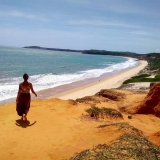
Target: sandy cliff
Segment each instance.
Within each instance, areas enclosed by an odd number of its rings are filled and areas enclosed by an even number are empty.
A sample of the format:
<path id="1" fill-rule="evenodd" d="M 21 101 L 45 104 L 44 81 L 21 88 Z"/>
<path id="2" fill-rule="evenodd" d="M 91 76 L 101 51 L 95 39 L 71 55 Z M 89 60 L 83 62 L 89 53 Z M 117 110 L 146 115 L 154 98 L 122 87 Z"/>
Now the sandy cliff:
<path id="1" fill-rule="evenodd" d="M 124 130 L 117 131 L 117 127 L 115 125 L 111 125 L 102 128 L 98 128 L 98 126 L 102 125 L 118 123 L 126 123 L 142 131 L 144 136 L 148 137 L 152 142 L 159 145 L 160 144 L 160 140 L 158 132 L 160 131 L 160 119 L 154 115 L 138 114 L 132 115 L 131 119 L 128 118 L 128 113 L 121 111 L 123 119 L 102 118 L 96 119 L 88 116 L 85 110 L 93 105 L 94 105 L 100 108 L 104 107 L 116 109 L 118 111 L 124 107 L 123 105 L 130 106 L 134 103 L 138 103 L 144 99 L 146 95 L 145 93 L 141 93 L 129 91 L 121 90 L 112 90 L 111 93 L 116 93 L 114 95 L 114 99 L 111 98 L 113 96 L 107 97 L 103 97 L 102 94 L 98 96 L 98 102 L 95 98 L 87 100 L 79 101 L 54 99 L 44 100 L 36 100 L 32 101 L 30 111 L 28 115 L 28 122 L 21 121 L 16 113 L 15 107 L 15 103 L 11 104 L 4 105 L 0 107 L 0 122 L 1 130 L 0 139 L 1 143 L 0 148 L 0 159 L 2 160 L 11 159 L 9 160 L 33 159 L 37 160 L 42 159 L 54 159 L 58 160 L 63 159 L 68 159 L 73 156 L 77 153 L 81 152 L 87 149 L 91 149 L 99 144 L 111 144 L 124 134 Z M 118 99 L 115 99 L 116 95 Z"/>

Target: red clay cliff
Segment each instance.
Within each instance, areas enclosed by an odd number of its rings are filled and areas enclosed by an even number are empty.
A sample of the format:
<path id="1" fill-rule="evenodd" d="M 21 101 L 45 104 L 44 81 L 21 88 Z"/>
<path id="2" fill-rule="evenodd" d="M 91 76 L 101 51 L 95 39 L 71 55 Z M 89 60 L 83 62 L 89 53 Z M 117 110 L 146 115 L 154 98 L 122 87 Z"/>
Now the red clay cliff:
<path id="1" fill-rule="evenodd" d="M 160 117 L 160 82 L 156 83 L 151 87 L 151 88 L 149 92 L 138 108 L 139 108 L 136 113 L 141 114 L 154 114 L 158 117 Z"/>

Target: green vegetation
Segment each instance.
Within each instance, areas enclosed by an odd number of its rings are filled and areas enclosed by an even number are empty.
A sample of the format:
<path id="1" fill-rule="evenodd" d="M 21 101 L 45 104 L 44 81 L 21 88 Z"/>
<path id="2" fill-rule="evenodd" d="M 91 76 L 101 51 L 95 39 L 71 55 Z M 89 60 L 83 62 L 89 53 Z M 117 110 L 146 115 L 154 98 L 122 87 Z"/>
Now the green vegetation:
<path id="1" fill-rule="evenodd" d="M 146 54 L 146 59 L 148 62 L 150 71 L 151 70 L 159 70 L 159 74 L 160 72 L 160 53 L 148 53 L 150 54 Z"/>
<path id="2" fill-rule="evenodd" d="M 139 55 L 135 53 L 131 52 L 126 52 L 112 51 L 99 50 L 95 50 L 91 49 L 93 50 L 85 50 L 81 53 L 86 54 L 90 54 L 101 55 L 105 55 L 120 56 L 125 56 L 130 57 L 137 58 L 138 55 L 140 58 L 140 53 Z"/>
<path id="3" fill-rule="evenodd" d="M 159 160 L 160 158 L 160 147 L 159 147 L 148 141 L 148 139 L 144 137 L 134 133 L 125 133 L 124 135 L 120 137 L 119 141 L 114 143 L 110 146 L 109 146 L 105 144 L 100 144 L 95 147 L 91 150 L 86 150 L 78 154 L 74 157 L 73 157 L 69 160 L 99 160 L 116 159 L 123 160 L 132 158 L 138 160 Z"/>
<path id="4" fill-rule="evenodd" d="M 101 125 L 100 125 L 96 128 L 102 128 L 110 126 L 115 126 L 119 129 L 116 130 L 123 130 L 131 132 L 134 132 L 142 134 L 142 132 L 136 128 L 128 124 L 130 123 L 126 122 L 118 122 L 116 123 L 108 123 Z"/>
<path id="5" fill-rule="evenodd" d="M 114 123 L 103 126 L 104 127 L 111 126 L 113 125 L 118 127 L 117 131 L 122 130 L 126 131 L 125 132 L 122 136 L 118 137 L 120 138 L 110 145 L 104 144 L 100 144 L 96 146 L 92 149 L 88 149 L 83 151 L 82 152 L 77 154 L 73 157 L 70 158 L 70 160 L 102 160 L 113 159 L 126 160 L 130 159 L 143 160 L 160 160 L 160 147 L 150 142 L 147 138 L 143 136 L 141 131 L 131 126 L 127 123 Z M 99 127 L 99 128 L 103 128 L 101 127 Z"/>
<path id="6" fill-rule="evenodd" d="M 88 54 L 103 55 L 119 56 L 121 56 L 135 58 L 143 60 L 146 60 L 148 63 L 148 69 L 151 70 L 157 70 L 157 73 L 160 73 L 160 53 L 151 53 L 143 54 L 139 54 L 132 52 L 126 52 L 114 51 L 98 50 L 85 50 L 81 52 L 84 54 Z"/>
<path id="7" fill-rule="evenodd" d="M 153 78 L 146 78 L 150 76 L 149 74 L 143 74 L 139 76 L 130 77 L 132 78 L 125 81 L 124 82 L 123 84 L 133 83 L 142 82 L 156 82 L 160 81 L 160 74 L 157 75 Z"/>
<path id="8" fill-rule="evenodd" d="M 111 108 L 107 108 L 103 107 L 104 108 L 99 108 L 95 106 L 91 106 L 91 108 L 86 109 L 86 111 L 90 116 L 91 117 L 96 118 L 96 119 L 100 118 L 104 119 L 105 117 L 108 118 L 114 118 L 118 119 L 116 118 L 122 118 L 123 120 L 123 115 L 121 113 L 116 110 Z"/>

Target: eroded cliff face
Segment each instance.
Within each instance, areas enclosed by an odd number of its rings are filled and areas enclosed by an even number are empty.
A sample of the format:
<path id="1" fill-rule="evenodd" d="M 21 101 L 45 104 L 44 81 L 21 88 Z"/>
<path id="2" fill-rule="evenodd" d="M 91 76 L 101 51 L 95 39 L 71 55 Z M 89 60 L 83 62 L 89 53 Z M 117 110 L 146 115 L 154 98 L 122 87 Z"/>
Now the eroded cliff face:
<path id="1" fill-rule="evenodd" d="M 141 114 L 154 114 L 158 117 L 160 117 L 160 82 L 156 83 L 151 87 L 151 88 L 149 92 L 142 102 L 138 108 L 139 108 L 136 113 Z"/>
<path id="2" fill-rule="evenodd" d="M 124 99 L 125 95 L 125 94 L 117 92 L 117 91 L 110 89 L 103 89 L 99 91 L 99 92 L 92 96 L 84 96 L 86 97 L 76 99 L 76 102 L 80 102 L 81 104 L 81 102 L 90 103 L 98 103 L 112 101 L 120 101 Z"/>
<path id="3" fill-rule="evenodd" d="M 160 118 L 160 103 L 154 108 L 155 114 L 158 118 L 159 116 Z"/>

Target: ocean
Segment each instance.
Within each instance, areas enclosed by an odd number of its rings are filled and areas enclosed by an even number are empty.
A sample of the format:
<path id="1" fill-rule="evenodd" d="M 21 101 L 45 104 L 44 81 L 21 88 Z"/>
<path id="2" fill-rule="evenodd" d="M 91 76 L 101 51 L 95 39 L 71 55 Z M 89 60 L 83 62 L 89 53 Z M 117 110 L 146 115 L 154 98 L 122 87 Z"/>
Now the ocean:
<path id="1" fill-rule="evenodd" d="M 120 72 L 138 65 L 138 61 L 130 58 L 112 56 L 98 55 L 91 55 L 83 54 L 79 52 L 68 52 L 54 51 L 33 49 L 10 47 L 6 47 L 0 46 L 0 102 L 9 100 L 16 97 L 18 89 L 19 83 L 23 81 L 22 75 L 26 72 L 29 76 L 29 81 L 32 82 L 35 92 L 40 91 L 45 89 L 52 88 L 65 84 L 67 84 L 85 79 L 96 78 L 102 75 L 107 73 L 111 74 Z"/>

